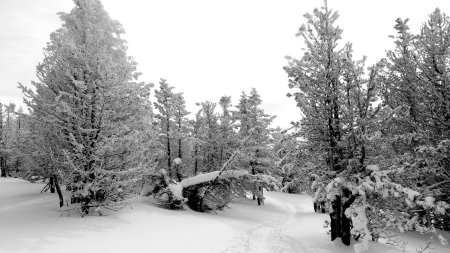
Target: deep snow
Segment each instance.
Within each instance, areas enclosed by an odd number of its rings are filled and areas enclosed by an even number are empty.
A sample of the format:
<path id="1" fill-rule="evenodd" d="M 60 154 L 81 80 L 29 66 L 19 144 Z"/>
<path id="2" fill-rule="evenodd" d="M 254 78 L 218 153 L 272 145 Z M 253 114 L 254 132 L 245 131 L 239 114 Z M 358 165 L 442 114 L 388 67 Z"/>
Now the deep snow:
<path id="1" fill-rule="evenodd" d="M 229 253 L 238 252 L 268 252 L 272 253 L 283 252 L 354 252 L 353 247 L 344 246 L 339 240 L 331 242 L 323 225 L 328 215 L 313 213 L 312 198 L 306 195 L 296 195 L 274 192 L 266 192 L 265 206 L 258 207 L 255 201 L 245 199 L 236 201 L 225 210 L 215 213 L 200 213 L 188 210 L 182 211 L 165 210 L 154 205 L 150 198 L 144 198 L 122 211 L 101 216 L 94 214 L 81 218 L 79 214 L 72 212 L 68 217 L 66 212 L 60 217 L 57 195 L 48 193 L 39 194 L 45 184 L 27 182 L 19 179 L 0 178 L 0 252 L 153 252 L 225 252 Z M 405 252 L 416 252 L 416 248 L 423 246 L 429 236 L 410 235 L 406 237 L 410 242 Z M 404 251 L 378 243 L 370 243 L 370 252 L 402 252 Z M 443 247 L 434 242 L 432 252 L 450 252 L 450 246 Z"/>

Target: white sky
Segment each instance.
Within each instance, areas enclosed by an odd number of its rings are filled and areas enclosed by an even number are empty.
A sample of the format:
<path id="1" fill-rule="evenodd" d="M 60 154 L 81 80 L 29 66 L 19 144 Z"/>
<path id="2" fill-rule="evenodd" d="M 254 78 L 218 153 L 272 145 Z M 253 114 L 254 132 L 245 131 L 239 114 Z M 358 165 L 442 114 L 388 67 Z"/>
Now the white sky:
<path id="1" fill-rule="evenodd" d="M 249 92 L 251 87 L 255 87 L 263 98 L 263 107 L 268 114 L 277 115 L 274 124 L 287 127 L 292 120 L 299 120 L 299 111 L 293 99 L 285 96 L 289 92 L 287 76 L 283 69 L 287 62 L 284 57 L 288 55 L 300 57 L 303 40 L 295 37 L 295 33 L 304 21 L 303 14 L 323 5 L 323 0 L 224 0 L 220 1 L 206 0 L 161 0 L 157 1 L 147 0 L 102 0 L 103 4 L 112 18 L 121 22 L 125 29 L 129 48 L 128 54 L 138 62 L 138 70 L 143 73 L 141 80 L 157 84 L 161 77 L 167 79 L 170 84 L 176 87 L 176 92 L 184 92 L 188 108 L 193 114 L 196 109 L 195 103 L 208 100 L 215 102 L 223 95 L 232 95 L 232 103 L 236 105 L 242 90 Z M 60 27 L 61 23 L 56 12 L 68 12 L 74 6 L 72 0 L 0 0 L 0 102 L 21 104 L 22 98 L 21 92 L 17 88 L 17 82 L 28 84 L 35 79 L 35 67 L 43 58 L 42 49 L 49 40 L 50 33 Z M 339 12 L 340 16 L 338 23 L 344 30 L 343 39 L 352 43 L 357 56 L 366 55 L 371 65 L 384 56 L 386 49 L 392 48 L 392 41 L 387 37 L 393 33 L 394 20 L 398 17 L 410 18 L 410 26 L 415 33 L 436 7 L 450 15 L 450 0 L 429 0 L 425 1 L 391 0 L 366 1 L 360 0 L 328 0 L 329 7 Z"/>

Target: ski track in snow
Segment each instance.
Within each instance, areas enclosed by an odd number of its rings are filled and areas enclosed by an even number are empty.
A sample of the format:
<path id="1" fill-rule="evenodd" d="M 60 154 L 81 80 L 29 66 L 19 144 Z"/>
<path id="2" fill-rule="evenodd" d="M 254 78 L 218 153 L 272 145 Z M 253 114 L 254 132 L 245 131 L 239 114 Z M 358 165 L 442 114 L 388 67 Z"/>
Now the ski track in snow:
<path id="1" fill-rule="evenodd" d="M 303 246 L 297 242 L 297 241 L 286 233 L 290 226 L 297 223 L 298 219 L 301 218 L 305 208 L 301 204 L 301 200 L 306 196 L 297 195 L 291 195 L 288 200 L 280 201 L 269 196 L 266 200 L 267 203 L 274 203 L 282 209 L 285 209 L 280 218 L 274 220 L 268 224 L 259 225 L 253 228 L 247 233 L 239 233 L 236 237 L 236 242 L 230 247 L 223 252 L 228 253 L 240 252 L 259 253 L 281 253 L 300 252 Z M 293 200 L 297 196 L 300 204 L 295 205 L 288 202 Z M 279 193 L 271 193 L 275 195 Z"/>

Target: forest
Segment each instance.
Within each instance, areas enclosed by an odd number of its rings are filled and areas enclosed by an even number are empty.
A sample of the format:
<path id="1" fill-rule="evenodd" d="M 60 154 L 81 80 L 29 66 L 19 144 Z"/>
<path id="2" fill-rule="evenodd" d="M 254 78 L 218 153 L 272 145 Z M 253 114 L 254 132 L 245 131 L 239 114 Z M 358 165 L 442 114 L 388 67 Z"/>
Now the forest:
<path id="1" fill-rule="evenodd" d="M 355 239 L 361 247 L 358 252 L 367 252 L 369 241 L 381 242 L 397 246 L 400 233 L 410 232 L 435 236 L 441 243 L 447 244 L 450 222 L 450 18 L 438 8 L 427 17 L 417 34 L 411 31 L 407 19 L 397 19 L 393 25 L 395 34 L 384 58 L 368 67 L 365 57 L 355 58 L 351 43 L 342 40 L 343 29 L 336 25 L 339 15 L 326 4 L 305 15 L 296 35 L 303 44 L 301 57 L 286 57 L 286 84 L 291 89 L 285 100 L 295 100 L 301 117 L 293 115 L 290 128 L 273 127 L 272 121 L 277 115 L 269 115 L 262 109 L 263 99 L 255 88 L 244 89 L 239 97 L 223 96 L 217 101 L 198 102 L 196 111 L 188 111 L 182 89 L 173 86 L 164 77 L 156 84 L 138 81 L 137 62 L 127 54 L 127 43 L 122 37 L 125 31 L 121 24 L 110 17 L 99 0 L 74 0 L 75 7 L 68 13 L 60 13 L 61 27 L 52 33 L 43 51 L 42 61 L 36 67 L 36 81 L 17 87 L 22 91 L 26 108 L 0 102 L 0 159 L 1 177 L 19 178 L 44 185 L 42 192 L 53 192 L 61 212 L 81 217 L 123 210 L 143 197 L 152 199 L 160 208 L 190 210 L 202 212 L 222 212 L 238 199 L 246 198 L 254 201 L 254 210 L 264 206 L 265 194 L 272 191 L 293 194 L 309 194 L 312 198 L 314 212 L 327 214 L 326 226 L 332 241 L 338 238 L 346 245 L 351 245 Z"/>

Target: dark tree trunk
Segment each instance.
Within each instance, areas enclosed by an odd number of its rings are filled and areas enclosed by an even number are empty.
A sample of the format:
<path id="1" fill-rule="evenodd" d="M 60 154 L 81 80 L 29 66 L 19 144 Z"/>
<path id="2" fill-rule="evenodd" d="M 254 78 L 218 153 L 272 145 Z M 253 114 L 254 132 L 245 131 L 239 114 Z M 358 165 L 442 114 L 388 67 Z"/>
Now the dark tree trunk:
<path id="1" fill-rule="evenodd" d="M 337 221 L 336 230 L 339 238 L 340 237 L 342 236 L 342 201 L 341 196 L 336 196 L 336 206 L 337 218 L 336 223 Z"/>
<path id="2" fill-rule="evenodd" d="M 337 212 L 332 212 L 334 213 L 330 213 L 330 219 L 331 237 L 331 241 L 333 241 L 338 237 L 337 228 L 337 216 L 338 216 Z"/>
<path id="3" fill-rule="evenodd" d="M 53 178 L 53 182 L 54 184 L 59 197 L 60 202 L 59 204 L 61 208 L 64 204 L 63 200 L 64 201 L 62 192 L 58 183 L 57 176 L 55 175 L 51 178 Z"/>
<path id="4" fill-rule="evenodd" d="M 332 204 L 333 211 L 330 215 L 331 223 L 331 240 L 333 241 L 339 237 L 342 239 L 343 244 L 349 246 L 351 239 L 351 219 L 347 218 L 345 214 L 346 209 L 349 208 L 356 198 L 357 197 L 352 195 L 351 196 L 349 192 L 344 190 L 344 195 L 345 197 L 349 196 L 349 199 L 343 203 L 342 196 L 336 196 Z"/>
<path id="5" fill-rule="evenodd" d="M 182 142 L 181 138 L 179 139 L 178 140 L 178 156 L 181 160 L 182 156 Z"/>
<path id="6" fill-rule="evenodd" d="M 196 143 L 195 146 L 194 154 L 195 158 L 194 171 L 194 175 L 197 175 L 198 171 L 198 147 Z"/>
<path id="7" fill-rule="evenodd" d="M 253 167 L 253 162 L 250 162 L 250 165 L 252 169 L 251 172 L 252 170 L 252 175 L 255 175 L 256 173 L 255 169 Z M 256 196 L 253 192 L 252 196 L 253 200 L 256 200 Z M 258 200 L 258 205 L 259 203 L 259 198 Z M 256 190 L 256 187 L 255 188 Z"/>
<path id="8" fill-rule="evenodd" d="M 331 231 L 331 239 L 333 242 L 336 238 L 341 237 L 341 197 L 339 196 L 335 196 L 335 198 L 332 204 L 333 211 L 334 212 L 330 213 L 330 217 L 331 223 L 330 221 Z"/>
<path id="9" fill-rule="evenodd" d="M 6 177 L 6 167 L 4 163 L 4 158 L 2 157 L 0 157 L 0 165 L 1 173 L 1 177 Z"/>
<path id="10" fill-rule="evenodd" d="M 351 221 L 349 218 L 348 219 L 344 213 L 343 212 L 342 219 L 342 234 L 341 236 L 343 244 L 347 245 L 348 246 L 350 245 L 351 233 Z"/>
<path id="11" fill-rule="evenodd" d="M 174 170 L 174 172 L 176 177 L 179 182 L 181 182 L 183 178 L 183 175 L 181 173 L 181 165 L 179 164 L 175 164 L 174 167 L 175 172 Z"/>
<path id="12" fill-rule="evenodd" d="M 168 158 L 167 159 L 168 165 L 169 175 L 171 175 L 171 156 L 170 141 L 169 132 L 167 132 L 167 154 Z M 167 131 L 169 131 L 169 127 L 167 127 Z"/>
<path id="13" fill-rule="evenodd" d="M 50 176 L 49 181 L 50 193 L 55 193 L 55 187 L 54 176 Z"/>
<path id="14" fill-rule="evenodd" d="M 351 225 L 352 225 L 351 221 L 345 214 L 346 209 L 350 207 L 351 204 L 355 201 L 356 197 L 355 195 L 351 195 L 350 191 L 346 190 L 344 192 L 345 196 L 349 196 L 349 198 L 342 206 L 342 225 L 341 230 L 342 236 L 341 234 L 342 241 L 345 245 L 349 246 L 350 245 L 351 233 Z"/>
<path id="15" fill-rule="evenodd" d="M 257 199 L 258 205 L 259 207 L 262 203 L 263 205 L 263 202 L 261 198 L 259 197 Z M 263 189 L 260 185 L 258 188 L 258 189 L 261 195 L 262 197 L 263 195 Z"/>

